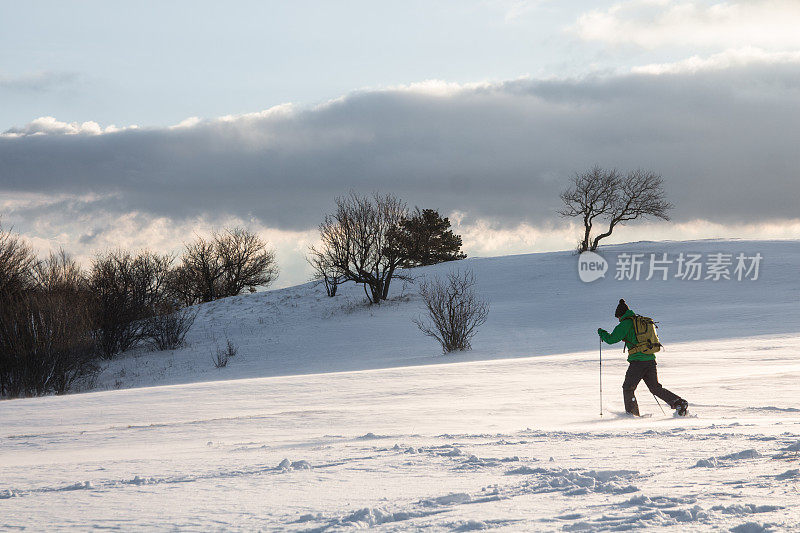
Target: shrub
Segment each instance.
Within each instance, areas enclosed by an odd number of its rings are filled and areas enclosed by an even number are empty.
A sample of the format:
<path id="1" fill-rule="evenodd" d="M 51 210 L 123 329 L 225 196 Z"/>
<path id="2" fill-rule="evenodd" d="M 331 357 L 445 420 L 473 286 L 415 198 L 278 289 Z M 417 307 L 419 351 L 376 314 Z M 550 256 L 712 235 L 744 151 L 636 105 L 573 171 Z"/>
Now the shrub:
<path id="1" fill-rule="evenodd" d="M 230 359 L 238 354 L 238 347 L 229 339 L 227 339 L 225 348 L 217 348 L 212 357 L 212 361 L 214 364 L 215 368 L 222 368 L 226 367 Z"/>
<path id="2" fill-rule="evenodd" d="M 146 319 L 143 329 L 143 335 L 154 350 L 170 350 L 179 348 L 185 345 L 185 338 L 197 315 L 197 311 L 189 308 L 180 308 L 176 305 L 165 303 L 160 306 L 152 316 Z"/>
<path id="3" fill-rule="evenodd" d="M 93 362 L 97 355 L 97 347 L 93 332 L 92 300 L 76 278 L 70 285 L 42 285 L 21 293 L 5 293 L 0 296 L 0 397 L 14 397 L 67 392 L 77 380 L 93 377 L 99 369 Z M 75 265 L 62 256 L 65 260 L 63 265 Z"/>
<path id="4" fill-rule="evenodd" d="M 427 310 L 427 318 L 418 317 L 413 321 L 425 335 L 435 338 L 440 343 L 444 353 L 471 349 L 470 341 L 480 327 L 487 319 L 489 308 L 488 304 L 477 296 L 475 290 L 475 278 L 471 271 L 448 273 L 445 279 L 423 280 L 419 291 Z"/>

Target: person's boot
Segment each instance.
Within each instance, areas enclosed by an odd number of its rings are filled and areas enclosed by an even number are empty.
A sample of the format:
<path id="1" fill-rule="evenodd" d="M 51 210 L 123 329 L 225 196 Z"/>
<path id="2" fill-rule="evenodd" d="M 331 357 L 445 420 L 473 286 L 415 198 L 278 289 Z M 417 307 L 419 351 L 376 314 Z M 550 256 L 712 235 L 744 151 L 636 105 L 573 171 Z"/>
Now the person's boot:
<path id="1" fill-rule="evenodd" d="M 634 416 L 640 416 L 638 405 L 636 398 L 633 392 L 624 391 L 624 400 L 625 408 L 626 412 Z"/>
<path id="2" fill-rule="evenodd" d="M 688 402 L 683 399 L 679 399 L 673 404 L 672 408 L 676 410 L 676 414 L 680 416 L 686 416 L 688 409 Z"/>

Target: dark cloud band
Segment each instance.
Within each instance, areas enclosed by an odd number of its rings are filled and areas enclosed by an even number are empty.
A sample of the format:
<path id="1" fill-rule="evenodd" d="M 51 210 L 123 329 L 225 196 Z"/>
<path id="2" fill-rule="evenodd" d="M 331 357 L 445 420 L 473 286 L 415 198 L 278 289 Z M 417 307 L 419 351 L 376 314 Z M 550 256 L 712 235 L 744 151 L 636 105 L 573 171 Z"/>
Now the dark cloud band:
<path id="1" fill-rule="evenodd" d="M 504 223 L 541 223 L 554 217 L 558 193 L 568 176 L 596 164 L 624 169 L 643 167 L 663 173 L 676 220 L 705 219 L 716 222 L 753 222 L 795 217 L 800 190 L 797 124 L 800 120 L 800 64 L 759 65 L 699 73 L 609 76 L 567 81 L 516 81 L 456 89 L 362 91 L 313 109 L 276 111 L 222 120 L 205 121 L 176 129 L 143 129 L 93 135 L 47 135 L 0 137 L 0 190 L 14 192 L 111 195 L 102 204 L 103 210 L 136 211 L 181 219 L 205 214 L 256 217 L 267 226 L 284 229 L 314 227 L 335 196 L 350 189 L 391 191 L 416 204 L 466 212 L 471 217 L 489 217 Z"/>

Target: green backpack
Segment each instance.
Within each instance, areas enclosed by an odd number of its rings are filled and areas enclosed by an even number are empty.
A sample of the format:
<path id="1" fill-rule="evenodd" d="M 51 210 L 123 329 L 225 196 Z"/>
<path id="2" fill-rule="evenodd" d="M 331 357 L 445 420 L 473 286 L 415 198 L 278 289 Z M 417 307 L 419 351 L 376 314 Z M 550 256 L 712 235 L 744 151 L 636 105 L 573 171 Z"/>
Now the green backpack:
<path id="1" fill-rule="evenodd" d="M 634 331 L 636 338 L 636 344 L 628 349 L 630 354 L 638 353 L 642 353 L 650 355 L 660 351 L 662 346 L 660 342 L 656 331 L 657 327 L 656 323 L 651 318 L 643 316 L 636 315 L 629 318 L 633 323 Z"/>

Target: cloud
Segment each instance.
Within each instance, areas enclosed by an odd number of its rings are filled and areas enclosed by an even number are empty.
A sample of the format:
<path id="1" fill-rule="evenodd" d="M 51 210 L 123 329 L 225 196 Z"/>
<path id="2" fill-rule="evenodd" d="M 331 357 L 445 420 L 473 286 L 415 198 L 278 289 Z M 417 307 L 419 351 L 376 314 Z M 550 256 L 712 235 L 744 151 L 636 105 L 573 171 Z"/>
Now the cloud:
<path id="1" fill-rule="evenodd" d="M 49 91 L 72 85 L 80 80 L 81 76 L 77 73 L 73 72 L 61 72 L 43 71 L 13 76 L 0 74 L 0 90 L 19 92 L 35 92 L 37 93 Z"/>
<path id="2" fill-rule="evenodd" d="M 393 191 L 413 204 L 467 213 L 470 218 L 493 218 L 505 224 L 538 223 L 552 218 L 565 178 L 594 164 L 624 168 L 645 167 L 663 173 L 678 221 L 703 217 L 713 221 L 754 220 L 795 216 L 800 159 L 792 138 L 800 120 L 799 65 L 750 63 L 722 70 L 666 73 L 658 77 L 642 74 L 546 81 L 526 80 L 458 86 L 360 91 L 310 109 L 284 105 L 261 112 L 210 120 L 193 119 L 173 128 L 111 130 L 92 123 L 65 124 L 50 118 L 39 119 L 0 138 L 0 191 L 20 193 L 98 195 L 104 210 L 122 212 L 137 211 L 179 220 L 202 215 L 230 214 L 259 220 L 270 227 L 301 231 L 316 224 L 335 196 L 351 189 Z"/>
<path id="3" fill-rule="evenodd" d="M 12 227 L 30 241 L 41 257 L 62 247 L 88 268 L 96 254 L 117 248 L 133 250 L 148 250 L 179 255 L 185 244 L 199 235 L 206 236 L 225 227 L 244 226 L 261 235 L 275 249 L 281 271 L 277 287 L 306 282 L 310 275 L 305 258 L 306 249 L 318 239 L 316 230 L 290 231 L 266 227 L 257 220 L 230 215 L 200 216 L 180 220 L 138 211 L 122 212 L 105 209 L 104 198 L 93 196 L 76 197 L 72 196 L 47 197 L 30 195 L 26 197 L 6 200 L 0 204 L 0 212 L 5 214 L 0 221 L 5 229 Z"/>
<path id="4" fill-rule="evenodd" d="M 41 257 L 62 247 L 85 266 L 89 266 L 95 254 L 119 247 L 131 250 L 147 249 L 164 253 L 180 254 L 184 244 L 198 235 L 205 235 L 228 226 L 241 225 L 259 233 L 275 250 L 281 272 L 275 287 L 290 286 L 307 281 L 312 273 L 304 258 L 308 248 L 318 237 L 316 230 L 290 231 L 267 227 L 255 219 L 243 219 L 235 216 L 199 217 L 177 221 L 169 217 L 161 217 L 139 212 L 120 213 L 106 211 L 98 206 L 99 197 L 24 198 L 19 201 L 6 201 L 3 207 L 11 220 L 23 221 L 14 228 L 28 238 Z M 449 214 L 455 232 L 463 237 L 464 249 L 470 257 L 564 250 L 573 247 L 580 232 L 576 223 L 547 222 L 540 225 L 520 224 L 500 224 L 494 219 L 472 219 L 457 211 Z M 608 240 L 608 244 L 643 240 L 700 239 L 712 236 L 720 238 L 769 239 L 797 238 L 800 233 L 800 218 L 772 223 L 717 224 L 700 219 L 676 224 L 648 223 L 618 228 Z"/>
<path id="5" fill-rule="evenodd" d="M 764 60 L 755 52 L 747 61 L 730 60 L 719 68 L 659 67 L 646 72 L 545 81 L 527 79 L 463 85 L 432 81 L 410 86 L 358 91 L 314 107 L 282 105 L 261 112 L 211 119 L 190 118 L 171 128 L 108 129 L 94 124 L 66 124 L 51 118 L 40 119 L 0 137 L 0 206 L 8 215 L 5 220 L 52 244 L 72 244 L 84 252 L 115 243 L 168 249 L 191 237 L 194 226 L 221 227 L 228 221 L 242 221 L 278 238 L 296 277 L 306 277 L 297 243 L 309 243 L 315 226 L 331 208 L 335 196 L 351 191 L 391 191 L 413 204 L 455 214 L 469 251 L 482 255 L 572 246 L 575 232 L 555 216 L 559 193 L 569 176 L 595 164 L 623 169 L 648 168 L 663 174 L 669 199 L 677 206 L 672 219 L 680 226 L 703 220 L 707 231 L 719 233 L 721 227 L 762 227 L 775 221 L 795 219 L 799 185 L 800 152 L 796 148 L 796 126 L 800 121 L 800 69 L 797 62 Z M 619 233 L 646 239 L 644 233 Z"/>
<path id="6" fill-rule="evenodd" d="M 694 73 L 705 70 L 721 70 L 761 63 L 784 64 L 800 64 L 800 51 L 780 52 L 769 52 L 755 47 L 744 47 L 746 48 L 732 49 L 706 57 L 694 56 L 677 62 L 653 64 L 633 67 L 630 72 L 660 75 L 661 74 Z"/>
<path id="7" fill-rule="evenodd" d="M 607 9 L 594 10 L 580 16 L 572 29 L 582 39 L 613 44 L 631 44 L 647 48 L 667 46 L 695 46 L 731 48 L 750 46 L 773 50 L 800 49 L 800 4 L 794 0 L 702 1 L 663 0 L 631 0 L 618 3 Z"/>
<path id="8" fill-rule="evenodd" d="M 87 121 L 82 123 L 74 122 L 68 123 L 56 120 L 56 118 L 49 116 L 38 118 L 24 126 L 19 128 L 11 128 L 0 134 L 0 137 L 10 138 L 37 135 L 49 135 L 53 134 L 62 135 L 99 135 L 105 133 L 112 133 L 122 131 L 126 129 L 137 129 L 136 125 L 119 128 L 113 124 L 103 128 L 97 122 L 91 121 Z M 190 118 L 175 127 L 179 127 L 192 119 Z"/>

